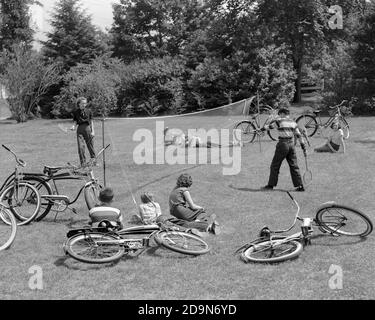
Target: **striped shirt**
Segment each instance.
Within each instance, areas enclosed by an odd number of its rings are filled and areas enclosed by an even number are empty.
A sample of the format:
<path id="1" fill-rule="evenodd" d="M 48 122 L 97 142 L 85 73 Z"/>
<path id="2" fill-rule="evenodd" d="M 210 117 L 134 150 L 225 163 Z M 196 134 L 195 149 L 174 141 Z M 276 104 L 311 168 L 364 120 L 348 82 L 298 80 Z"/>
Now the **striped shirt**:
<path id="1" fill-rule="evenodd" d="M 297 138 L 301 138 L 301 134 L 298 128 L 297 124 L 294 120 L 287 118 L 280 118 L 275 121 L 275 124 L 269 125 L 269 129 L 274 129 L 276 124 L 277 130 L 278 128 L 279 139 L 293 138 L 295 135 Z"/>

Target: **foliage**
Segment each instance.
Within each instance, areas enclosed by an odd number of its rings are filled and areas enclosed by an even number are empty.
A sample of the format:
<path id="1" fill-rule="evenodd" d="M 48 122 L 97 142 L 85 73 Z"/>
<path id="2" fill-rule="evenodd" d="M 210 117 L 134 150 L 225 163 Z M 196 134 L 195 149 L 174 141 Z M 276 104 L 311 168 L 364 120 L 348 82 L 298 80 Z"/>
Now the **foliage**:
<path id="1" fill-rule="evenodd" d="M 121 81 L 121 87 L 119 95 L 118 113 L 128 116 L 132 114 L 138 114 L 153 115 L 163 113 L 181 113 L 184 108 L 183 86 L 181 81 L 184 71 L 184 64 L 178 59 L 166 56 L 167 57 L 150 59 L 145 61 L 136 61 L 128 65 L 123 66 L 120 73 Z"/>
<path id="2" fill-rule="evenodd" d="M 5 50 L 1 55 L 1 63 L 3 66 L 3 70 L 0 76 L 0 80 L 5 86 L 9 95 L 7 99 L 13 116 L 18 122 L 22 122 L 26 121 L 28 117 L 39 112 L 38 103 L 50 86 L 58 82 L 59 78 L 59 66 L 55 63 L 45 63 L 40 55 L 30 50 L 25 46 L 19 45 L 13 45 L 11 51 Z"/>
<path id="3" fill-rule="evenodd" d="M 33 0 L 0 0 L 0 52 L 4 49 L 9 50 L 13 47 L 13 44 L 21 43 L 26 46 L 31 47 L 31 43 L 33 39 L 33 31 L 30 26 L 30 21 L 29 6 L 35 3 L 38 4 L 38 2 Z"/>
<path id="4" fill-rule="evenodd" d="M 64 75 L 63 80 L 64 84 L 59 95 L 57 96 L 52 113 L 55 116 L 64 117 L 69 116 L 78 96 L 83 96 L 88 99 L 94 115 L 107 115 L 115 109 L 117 102 L 117 93 L 120 83 L 120 78 L 118 73 L 120 62 L 118 59 L 112 58 L 107 54 L 94 59 L 90 64 L 79 64 L 71 69 Z"/>
<path id="5" fill-rule="evenodd" d="M 120 58 L 127 62 L 130 62 L 136 59 L 151 59 L 155 57 L 162 57 L 167 55 L 174 56 L 178 54 L 192 39 L 191 35 L 202 26 L 202 19 L 204 8 L 200 1 L 196 0 L 179 0 L 181 1 L 169 0 L 162 1 L 156 0 L 141 0 L 137 1 L 125 0 L 121 0 L 121 5 L 113 4 L 114 22 L 110 32 L 112 36 L 115 56 Z"/>
<path id="6" fill-rule="evenodd" d="M 51 23 L 53 30 L 47 33 L 47 41 L 42 42 L 44 46 L 43 51 L 46 57 L 61 63 L 65 71 L 79 63 L 83 63 L 87 64 L 97 56 L 103 54 L 106 47 L 107 47 L 103 40 L 102 34 L 95 29 L 91 22 L 91 17 L 85 14 L 85 12 L 81 9 L 79 0 L 59 0 L 55 8 L 55 12 L 53 13 Z"/>

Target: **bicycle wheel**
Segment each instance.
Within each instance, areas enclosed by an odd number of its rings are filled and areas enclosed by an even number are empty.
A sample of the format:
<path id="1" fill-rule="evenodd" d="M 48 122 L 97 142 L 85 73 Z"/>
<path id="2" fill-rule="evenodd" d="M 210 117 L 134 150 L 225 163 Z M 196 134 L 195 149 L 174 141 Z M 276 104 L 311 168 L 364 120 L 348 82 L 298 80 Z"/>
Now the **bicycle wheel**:
<path id="1" fill-rule="evenodd" d="M 51 209 L 53 205 L 52 203 L 44 198 L 43 199 L 43 195 L 52 195 L 53 193 L 51 186 L 45 181 L 44 180 L 37 177 L 29 176 L 25 176 L 22 180 L 30 184 L 36 188 L 41 198 L 41 202 L 40 209 L 35 219 L 35 221 L 40 221 L 47 216 Z"/>
<path id="2" fill-rule="evenodd" d="M 346 120 L 345 118 L 341 117 L 339 119 L 339 124 L 341 128 L 343 131 L 344 135 L 344 139 L 349 139 L 350 134 L 349 125 Z"/>
<path id="3" fill-rule="evenodd" d="M 254 141 L 256 134 L 257 131 L 254 125 L 251 121 L 245 120 L 243 120 L 235 125 L 234 130 L 241 130 L 241 135 L 239 138 L 236 134 L 236 131 L 235 134 L 235 138 L 238 140 L 243 142 L 244 143 L 250 143 Z"/>
<path id="4" fill-rule="evenodd" d="M 303 129 L 304 128 L 306 129 L 307 135 L 308 137 L 312 137 L 316 132 L 319 126 L 315 117 L 311 115 L 302 115 L 296 119 L 296 122 L 299 128 Z"/>
<path id="5" fill-rule="evenodd" d="M 118 260 L 122 257 L 125 251 L 124 247 L 118 243 L 119 238 L 113 235 L 96 232 L 87 232 L 85 233 L 76 235 L 68 239 L 64 246 L 65 251 L 73 258 L 79 261 L 90 263 L 106 263 Z"/>
<path id="6" fill-rule="evenodd" d="M 278 130 L 276 125 L 276 121 L 274 120 L 272 121 L 271 121 L 269 125 L 274 127 L 273 129 L 269 129 L 267 132 L 269 136 L 272 139 L 270 140 L 277 141 L 278 139 Z"/>
<path id="7" fill-rule="evenodd" d="M 287 260 L 292 259 L 298 256 L 302 252 L 303 248 L 302 244 L 295 240 L 288 240 L 284 242 L 280 242 L 280 240 L 265 240 L 251 246 L 241 253 L 242 257 L 246 262 L 253 262 L 272 263 L 281 262 Z"/>
<path id="8" fill-rule="evenodd" d="M 324 229 L 335 234 L 343 235 L 348 236 L 357 236 L 364 237 L 370 234 L 373 229 L 373 225 L 370 219 L 363 213 L 355 209 L 345 206 L 334 204 L 321 208 L 317 213 L 316 216 L 316 222 Z"/>
<path id="9" fill-rule="evenodd" d="M 40 196 L 36 188 L 29 184 L 24 182 L 17 183 L 19 184 L 9 186 L 0 196 L 0 203 L 7 204 L 9 208 L 14 215 L 18 220 L 17 225 L 25 225 L 29 223 L 34 220 L 37 215 L 39 211 L 41 202 L 40 200 Z M 8 220 L 3 220 L 7 225 L 12 223 Z"/>
<path id="10" fill-rule="evenodd" d="M 163 231 L 155 235 L 155 242 L 164 247 L 173 251 L 185 254 L 192 255 L 199 255 L 206 254 L 210 249 L 207 243 L 201 238 L 192 234 L 184 232 L 176 231 Z"/>
<path id="11" fill-rule="evenodd" d="M 5 206 L 0 203 L 0 212 L 1 220 L 10 222 L 10 224 L 0 222 L 0 251 L 4 250 L 10 247 L 14 240 L 16 235 L 17 227 L 17 222 L 15 218 L 11 212 Z"/>

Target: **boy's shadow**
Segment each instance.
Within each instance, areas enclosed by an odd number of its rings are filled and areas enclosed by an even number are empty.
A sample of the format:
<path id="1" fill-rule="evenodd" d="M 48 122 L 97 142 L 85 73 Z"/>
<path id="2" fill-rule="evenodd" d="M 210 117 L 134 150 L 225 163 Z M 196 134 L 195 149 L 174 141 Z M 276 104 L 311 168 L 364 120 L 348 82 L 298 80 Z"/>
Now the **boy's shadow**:
<path id="1" fill-rule="evenodd" d="M 285 192 L 289 191 L 290 192 L 295 191 L 295 189 L 285 190 L 287 189 L 279 189 L 265 190 L 260 188 L 256 189 L 254 188 L 240 187 L 236 187 L 231 184 L 229 184 L 228 187 L 235 190 L 249 192 L 274 192 L 276 191 L 281 192 Z"/>

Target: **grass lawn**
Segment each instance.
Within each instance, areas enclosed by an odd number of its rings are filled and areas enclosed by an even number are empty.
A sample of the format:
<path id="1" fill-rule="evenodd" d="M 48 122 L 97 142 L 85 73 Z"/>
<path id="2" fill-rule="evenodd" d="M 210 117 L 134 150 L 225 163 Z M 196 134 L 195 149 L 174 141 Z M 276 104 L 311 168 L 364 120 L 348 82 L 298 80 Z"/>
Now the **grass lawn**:
<path id="1" fill-rule="evenodd" d="M 78 262 L 64 255 L 62 245 L 70 227 L 83 225 L 87 222 L 88 214 L 82 196 L 75 206 L 79 214 L 67 211 L 58 215 L 56 222 L 52 212 L 41 222 L 19 227 L 16 239 L 10 250 L 0 252 L 0 299 L 241 299 L 375 299 L 375 283 L 372 278 L 375 267 L 374 233 L 364 241 L 354 238 L 324 236 L 315 230 L 317 236 L 297 259 L 275 265 L 245 264 L 234 253 L 235 249 L 256 236 L 262 226 L 266 224 L 273 228 L 286 228 L 292 221 L 295 210 L 288 196 L 282 192 L 259 192 L 259 188 L 266 184 L 275 146 L 268 138 L 263 138 L 261 152 L 257 142 L 242 148 L 241 173 L 231 176 L 223 176 L 221 165 L 167 165 L 136 165 L 133 160 L 133 151 L 138 142 L 131 141 L 134 131 L 143 127 L 155 130 L 153 120 L 107 120 L 106 125 L 106 143 L 111 143 L 111 148 L 106 155 L 107 184 L 114 188 L 116 195 L 114 206 L 120 207 L 126 221 L 137 211 L 129 192 L 131 188 L 138 202 L 140 193 L 147 190 L 154 193 L 164 212 L 168 210 L 168 196 L 180 172 L 189 172 L 193 178 L 192 195 L 195 201 L 217 215 L 222 227 L 222 234 L 207 239 L 212 248 L 210 253 L 199 257 L 185 256 L 162 249 L 148 250 L 137 258 L 125 257 L 115 264 L 93 265 Z M 302 216 L 314 217 L 316 209 L 321 203 L 332 200 L 360 209 L 375 221 L 373 156 L 375 151 L 374 118 L 351 118 L 351 134 L 346 154 L 310 154 L 309 163 L 314 176 L 313 184 L 303 193 L 294 193 L 302 209 Z M 0 124 L 1 143 L 8 145 L 29 163 L 26 170 L 40 172 L 44 165 L 57 165 L 78 160 L 75 133 L 65 134 L 58 130 L 57 121 L 36 120 L 21 124 L 4 119 Z M 189 127 L 220 127 L 223 119 L 212 117 L 196 118 L 192 124 L 187 117 L 166 120 L 166 126 L 185 129 Z M 11 155 L 1 148 L 0 153 L 0 181 L 4 180 L 13 169 L 14 162 Z M 29 289 L 30 266 L 41 266 L 43 273 L 43 290 Z M 332 290 L 329 285 L 331 265 L 341 266 L 343 273 L 343 289 Z M 285 162 L 281 169 L 278 188 L 290 189 L 292 185 L 288 167 Z M 77 192 L 79 184 L 64 185 L 62 191 L 71 196 Z M 102 145 L 99 122 L 96 131 L 95 149 Z M 302 172 L 304 167 L 300 148 L 297 154 Z M 95 169 L 99 180 L 103 179 L 102 167 Z M 323 140 L 318 137 L 312 139 L 312 145 L 321 144 Z"/>

